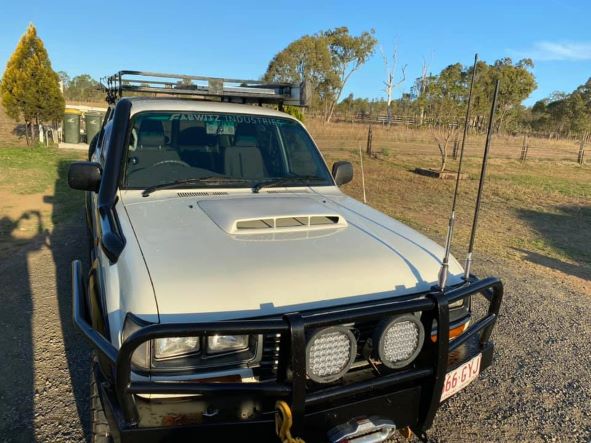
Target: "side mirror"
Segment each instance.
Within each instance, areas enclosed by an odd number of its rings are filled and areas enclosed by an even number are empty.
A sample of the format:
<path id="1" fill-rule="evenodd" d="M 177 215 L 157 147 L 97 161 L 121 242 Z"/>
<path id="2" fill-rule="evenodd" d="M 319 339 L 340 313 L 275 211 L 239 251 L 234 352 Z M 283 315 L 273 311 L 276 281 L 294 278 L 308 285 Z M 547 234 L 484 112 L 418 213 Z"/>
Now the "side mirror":
<path id="1" fill-rule="evenodd" d="M 347 161 L 338 161 L 333 164 L 332 170 L 332 174 L 335 181 L 338 186 L 348 183 L 353 179 L 353 167 L 351 163 Z"/>
<path id="2" fill-rule="evenodd" d="M 91 162 L 81 161 L 72 163 L 70 166 L 68 174 L 68 185 L 73 189 L 96 192 L 98 192 L 101 179 L 101 169 L 99 163 Z"/>

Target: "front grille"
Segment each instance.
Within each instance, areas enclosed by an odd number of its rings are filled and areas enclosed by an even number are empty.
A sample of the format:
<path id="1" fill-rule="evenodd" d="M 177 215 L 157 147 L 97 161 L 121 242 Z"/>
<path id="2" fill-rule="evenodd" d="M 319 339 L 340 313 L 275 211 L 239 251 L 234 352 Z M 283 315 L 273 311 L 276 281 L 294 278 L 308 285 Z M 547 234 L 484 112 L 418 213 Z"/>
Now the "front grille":
<path id="1" fill-rule="evenodd" d="M 272 379 L 276 379 L 279 361 L 281 334 L 266 334 L 263 338 L 263 350 L 260 365 L 260 380 Z"/>
<path id="2" fill-rule="evenodd" d="M 371 340 L 375 329 L 377 324 L 375 321 L 372 322 L 356 323 L 353 331 L 357 339 L 357 348 L 358 352 L 355 361 L 356 363 L 360 361 L 366 361 L 366 359 L 362 353 L 368 340 Z"/>

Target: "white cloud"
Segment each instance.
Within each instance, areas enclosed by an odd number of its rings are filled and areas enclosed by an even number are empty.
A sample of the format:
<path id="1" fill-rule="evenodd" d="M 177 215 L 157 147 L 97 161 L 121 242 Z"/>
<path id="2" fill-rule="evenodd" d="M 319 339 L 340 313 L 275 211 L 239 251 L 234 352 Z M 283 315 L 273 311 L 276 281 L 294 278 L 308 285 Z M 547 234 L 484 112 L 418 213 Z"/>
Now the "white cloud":
<path id="1" fill-rule="evenodd" d="M 534 59 L 534 61 L 572 61 L 591 60 L 591 42 L 559 42 L 541 41 L 533 44 L 532 48 L 526 50 L 510 51 L 520 57 L 528 57 Z"/>

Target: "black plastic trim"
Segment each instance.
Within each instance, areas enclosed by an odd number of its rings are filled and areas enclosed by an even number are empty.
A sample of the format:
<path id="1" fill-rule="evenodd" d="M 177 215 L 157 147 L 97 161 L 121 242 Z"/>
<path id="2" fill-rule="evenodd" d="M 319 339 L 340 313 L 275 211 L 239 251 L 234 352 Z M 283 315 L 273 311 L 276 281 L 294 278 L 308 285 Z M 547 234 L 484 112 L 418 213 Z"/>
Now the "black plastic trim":
<path id="1" fill-rule="evenodd" d="M 109 154 L 106 159 L 98 195 L 99 232 L 101 247 L 111 263 L 116 263 L 127 242 L 121 229 L 115 206 L 117 202 L 117 192 L 121 175 L 122 157 L 124 152 L 128 129 L 131 107 L 131 102 L 125 98 L 118 101 L 114 111 L 110 139 L 105 141 L 108 145 Z"/>

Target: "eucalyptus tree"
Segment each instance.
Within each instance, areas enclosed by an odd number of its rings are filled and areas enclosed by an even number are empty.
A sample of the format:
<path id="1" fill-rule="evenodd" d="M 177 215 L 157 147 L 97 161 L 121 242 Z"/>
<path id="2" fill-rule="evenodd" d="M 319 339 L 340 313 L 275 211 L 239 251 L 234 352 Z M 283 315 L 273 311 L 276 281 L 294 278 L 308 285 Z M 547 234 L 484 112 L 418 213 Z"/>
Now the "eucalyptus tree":
<path id="1" fill-rule="evenodd" d="M 312 107 L 322 111 L 325 121 L 330 120 L 344 88 L 353 73 L 359 69 L 373 53 L 377 42 L 373 36 L 373 32 L 364 32 L 357 36 L 350 35 L 347 27 L 341 27 L 311 35 L 306 35 L 291 43 L 284 49 L 275 55 L 271 61 L 264 76 L 265 81 L 303 82 L 307 81 L 312 89 Z"/>
<path id="2" fill-rule="evenodd" d="M 265 81 L 299 83 L 307 81 L 312 90 L 311 99 L 313 108 L 317 109 L 325 107 L 332 98 L 334 88 L 337 80 L 331 68 L 332 61 L 326 37 L 317 35 L 306 35 L 291 43 L 272 58 L 264 77 Z"/>
<path id="3" fill-rule="evenodd" d="M 374 30 L 367 32 L 363 32 L 358 36 L 352 36 L 347 27 L 341 27 L 321 33 L 328 40 L 328 46 L 332 61 L 332 71 L 337 77 L 335 84 L 334 94 L 329 106 L 328 112 L 325 116 L 326 122 L 330 121 L 335 107 L 339 100 L 343 90 L 351 75 L 361 67 L 373 55 L 377 41 L 374 36 Z"/>
<path id="4" fill-rule="evenodd" d="M 104 93 L 101 91 L 99 82 L 94 79 L 88 74 L 81 74 L 70 79 L 67 85 L 64 89 L 64 95 L 68 100 L 84 102 L 100 102 L 104 101 Z"/>
<path id="5" fill-rule="evenodd" d="M 430 109 L 434 118 L 430 130 L 438 146 L 440 157 L 440 163 L 439 170 L 442 172 L 446 169 L 449 149 L 451 143 L 456 138 L 461 127 L 462 116 L 465 114 L 465 107 L 467 102 L 468 88 L 468 78 L 466 70 L 464 70 L 461 64 L 457 63 L 443 69 L 440 74 L 429 82 L 425 93 L 427 101 L 430 102 Z"/>
<path id="6" fill-rule="evenodd" d="M 518 115 L 519 108 L 522 102 L 536 89 L 537 85 L 535 78 L 531 70 L 534 66 L 531 59 L 523 59 L 513 64 L 512 59 L 507 57 L 497 60 L 491 65 L 482 61 L 478 63 L 477 68 L 478 75 L 474 89 L 474 109 L 481 122 L 486 120 L 486 116 L 490 110 L 492 97 L 496 80 L 500 79 L 500 86 L 498 98 L 497 119 L 497 130 L 501 130 L 509 117 L 513 114 Z M 471 76 L 471 67 L 466 72 Z"/>

